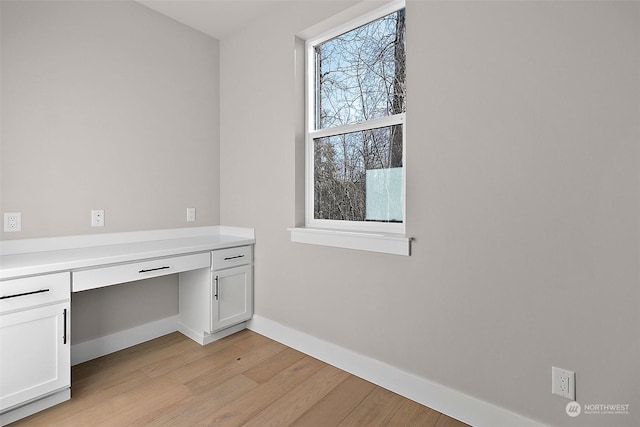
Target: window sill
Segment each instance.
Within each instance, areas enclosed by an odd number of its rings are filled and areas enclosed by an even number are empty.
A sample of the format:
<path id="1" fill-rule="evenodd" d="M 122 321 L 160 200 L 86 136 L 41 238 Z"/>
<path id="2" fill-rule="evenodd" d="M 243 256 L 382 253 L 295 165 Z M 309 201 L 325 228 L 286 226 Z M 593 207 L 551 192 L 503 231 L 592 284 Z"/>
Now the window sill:
<path id="1" fill-rule="evenodd" d="M 346 231 L 311 228 L 298 227 L 288 229 L 291 233 L 291 241 L 293 242 L 360 250 L 406 256 L 410 256 L 410 246 L 411 238 L 403 235 Z"/>

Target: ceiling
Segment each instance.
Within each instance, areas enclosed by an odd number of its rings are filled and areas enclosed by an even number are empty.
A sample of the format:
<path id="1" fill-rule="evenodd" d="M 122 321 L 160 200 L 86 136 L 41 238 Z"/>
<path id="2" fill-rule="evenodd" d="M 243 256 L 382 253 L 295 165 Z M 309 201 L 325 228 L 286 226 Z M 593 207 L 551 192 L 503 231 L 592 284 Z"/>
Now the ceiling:
<path id="1" fill-rule="evenodd" d="M 258 19 L 269 11 L 277 8 L 286 6 L 287 1 L 269 0 L 136 0 L 141 4 L 215 38 L 223 39 L 238 29 Z M 303 0 L 288 0 L 292 1 L 305 1 Z"/>

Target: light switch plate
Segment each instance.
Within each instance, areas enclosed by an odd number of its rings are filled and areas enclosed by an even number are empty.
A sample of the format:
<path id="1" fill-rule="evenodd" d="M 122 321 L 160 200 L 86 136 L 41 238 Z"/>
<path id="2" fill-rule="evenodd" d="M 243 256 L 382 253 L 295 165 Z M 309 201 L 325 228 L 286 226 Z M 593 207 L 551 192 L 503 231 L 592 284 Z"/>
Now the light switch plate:
<path id="1" fill-rule="evenodd" d="M 195 222 L 196 218 L 196 208 L 187 208 L 187 222 Z"/>

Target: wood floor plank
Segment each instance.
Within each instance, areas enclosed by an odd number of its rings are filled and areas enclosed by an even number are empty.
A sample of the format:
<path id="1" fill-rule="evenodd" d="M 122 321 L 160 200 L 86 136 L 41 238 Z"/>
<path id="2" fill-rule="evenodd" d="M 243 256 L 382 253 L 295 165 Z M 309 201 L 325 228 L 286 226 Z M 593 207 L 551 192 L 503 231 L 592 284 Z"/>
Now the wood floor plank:
<path id="1" fill-rule="evenodd" d="M 159 349 L 168 347 L 177 343 L 185 342 L 187 339 L 184 335 L 174 332 L 146 342 L 88 361 L 73 367 L 76 373 L 82 377 L 87 377 L 94 373 L 102 373 L 105 369 L 109 369 L 114 363 L 131 358 L 135 355 L 142 355 L 148 353 L 157 353 Z"/>
<path id="2" fill-rule="evenodd" d="M 152 378 L 166 374 L 185 365 L 229 348 L 248 338 L 255 337 L 247 343 L 251 343 L 256 340 L 259 342 L 264 342 L 264 337 L 249 330 L 244 330 L 223 338 L 209 345 L 203 346 L 178 333 L 175 333 L 183 337 L 184 342 L 172 346 L 164 352 L 165 354 L 163 358 L 154 363 L 147 363 L 143 370 Z"/>
<path id="3" fill-rule="evenodd" d="M 287 347 L 281 352 L 264 361 L 258 365 L 248 370 L 244 373 L 247 377 L 258 383 L 265 383 L 282 371 L 307 356 L 306 355 L 294 349 Z"/>
<path id="4" fill-rule="evenodd" d="M 468 425 L 462 422 L 441 413 L 436 424 L 436 427 L 469 427 Z"/>
<path id="5" fill-rule="evenodd" d="M 122 405 L 117 412 L 111 414 L 98 422 L 94 418 L 88 419 L 82 424 L 73 424 L 76 425 L 92 425 L 98 427 L 144 426 L 174 408 L 182 408 L 188 402 L 194 399 L 192 393 L 185 387 L 181 386 L 177 386 L 171 381 L 167 381 L 163 379 L 151 381 L 143 387 L 124 394 L 123 398 L 127 400 L 126 404 Z"/>
<path id="6" fill-rule="evenodd" d="M 267 427 L 286 426 L 290 424 L 325 396 L 339 384 L 348 378 L 349 374 L 330 365 L 326 365 L 314 375 L 254 416 L 243 426 L 248 427 Z"/>
<path id="7" fill-rule="evenodd" d="M 411 400 L 405 399 L 398 410 L 391 419 L 387 425 L 389 427 L 435 427 L 439 417 L 440 413 Z"/>
<path id="8" fill-rule="evenodd" d="M 272 341 L 258 334 L 251 334 L 236 343 L 236 344 L 208 354 L 204 357 L 193 362 L 184 365 L 166 374 L 180 383 L 185 383 L 198 378 L 210 371 L 215 370 L 229 362 L 238 358 L 258 347 Z M 217 344 L 215 342 L 209 345 Z"/>
<path id="9" fill-rule="evenodd" d="M 72 383 L 72 399 L 41 412 L 35 414 L 18 422 L 22 426 L 61 426 L 66 427 L 69 419 L 76 411 L 89 412 L 92 408 L 102 404 L 133 389 L 142 387 L 151 380 L 141 372 L 136 372 L 126 377 L 122 377 L 118 384 L 113 384 L 104 388 L 97 387 L 95 383 L 87 383 L 88 387 L 79 387 L 74 380 Z"/>
<path id="10" fill-rule="evenodd" d="M 147 358 L 162 358 L 165 351 L 175 345 L 183 345 L 187 343 L 186 338 L 181 334 L 177 333 L 173 333 L 157 338 L 158 342 L 147 342 L 112 353 L 102 357 L 77 365 L 73 367 L 74 373 L 80 377 L 87 378 L 93 375 L 97 375 L 102 378 L 108 377 L 115 371 L 120 372 L 131 372 L 150 362 Z M 117 366 L 117 370 L 113 368 Z"/>
<path id="11" fill-rule="evenodd" d="M 193 399 L 180 406 L 171 409 L 149 421 L 148 426 L 177 426 L 181 425 L 188 426 L 203 425 L 202 420 L 210 416 L 218 410 L 228 404 L 242 397 L 258 386 L 256 382 L 243 375 L 237 375 L 225 382 L 209 389 L 206 393 L 193 397 Z"/>
<path id="12" fill-rule="evenodd" d="M 93 375 L 90 377 L 83 377 L 76 374 L 74 369 L 72 369 L 72 396 L 79 395 L 85 398 L 90 396 L 96 392 L 110 396 L 115 395 L 120 393 L 122 388 L 133 382 L 138 383 L 143 383 L 148 381 L 150 377 L 140 370 L 131 371 L 124 369 L 120 372 L 116 369 L 109 369 L 108 374 L 102 375 Z"/>
<path id="13" fill-rule="evenodd" d="M 202 420 L 203 425 L 232 427 L 241 425 L 249 420 L 255 415 L 312 376 L 325 366 L 323 362 L 305 355 L 304 358 L 285 369 L 261 385 L 210 416 Z"/>
<path id="14" fill-rule="evenodd" d="M 317 427 L 336 426 L 363 401 L 368 394 L 375 388 L 374 384 L 354 376 L 350 376 L 340 384 L 321 400 L 292 423 L 292 426 L 303 427 Z"/>
<path id="15" fill-rule="evenodd" d="M 110 422 L 119 414 L 143 414 L 148 407 L 145 402 L 152 400 L 159 394 L 159 399 L 179 399 L 188 398 L 189 392 L 185 387 L 176 387 L 172 384 L 165 386 L 161 385 L 163 379 L 149 382 L 142 386 L 133 388 L 118 395 L 104 400 L 97 404 L 87 407 L 73 399 L 52 409 L 61 409 L 60 416 L 54 418 L 49 416 L 45 418 L 31 417 L 25 419 L 25 426 L 38 426 L 57 427 L 82 426 L 115 425 Z M 157 389 L 164 389 L 169 391 L 157 394 Z M 120 421 L 122 425 L 130 425 L 130 423 Z"/>
<path id="16" fill-rule="evenodd" d="M 203 347 L 196 343 L 190 340 L 185 341 L 171 347 L 164 349 L 162 357 L 158 358 L 154 361 L 149 361 L 141 368 L 143 372 L 152 378 L 158 377 L 166 374 L 185 365 L 196 361 L 205 357 L 211 353 L 204 351 Z"/>
<path id="17" fill-rule="evenodd" d="M 232 377 L 248 370 L 263 361 L 281 352 L 286 348 L 284 345 L 274 341 L 269 341 L 249 351 L 237 356 L 236 358 L 218 366 L 216 369 L 210 369 L 201 373 L 198 377 L 186 382 L 185 385 L 195 394 L 201 394 L 211 387 L 226 381 Z"/>
<path id="18" fill-rule="evenodd" d="M 395 414 L 402 404 L 404 398 L 381 387 L 377 387 L 338 425 L 342 427 L 356 427 L 365 426 L 369 427 L 386 426 Z"/>

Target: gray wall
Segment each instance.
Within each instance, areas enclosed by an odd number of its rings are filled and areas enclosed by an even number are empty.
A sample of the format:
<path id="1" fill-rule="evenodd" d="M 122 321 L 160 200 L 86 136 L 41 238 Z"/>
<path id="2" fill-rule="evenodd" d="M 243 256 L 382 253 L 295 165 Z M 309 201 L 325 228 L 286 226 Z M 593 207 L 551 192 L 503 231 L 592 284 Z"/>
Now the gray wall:
<path id="1" fill-rule="evenodd" d="M 2 104 L 0 211 L 22 211 L 22 232 L 0 234 L 1 239 L 25 238 L 212 225 L 219 224 L 219 48 L 218 41 L 133 2 L 15 2 L 2 0 L 1 76 Z M 178 314 L 177 276 L 169 276 L 72 295 L 72 339 L 77 343 Z M 105 209 L 106 223 L 104 228 L 90 228 L 90 209 Z M 186 223 L 186 207 L 197 207 L 197 222 Z"/>
<path id="2" fill-rule="evenodd" d="M 301 150 L 294 133 L 300 114 L 293 63 L 295 34 L 314 23 L 327 6 L 295 5 L 221 42 L 221 223 L 256 228 L 255 281 L 257 314 L 551 425 L 628 426 L 640 424 L 640 288 L 639 284 L 640 153 L 640 2 L 431 2 L 407 0 L 408 95 L 407 130 L 407 231 L 415 240 L 410 258 L 291 243 L 286 228 L 296 225 L 296 180 Z M 578 400 L 583 403 L 630 403 L 630 416 L 582 416 L 576 420 L 565 415 L 566 400 L 550 393 L 551 365 L 577 371 Z"/>
<path id="3" fill-rule="evenodd" d="M 2 111 L 1 210 L 22 212 L 22 232 L 0 234 L 1 239 L 23 238 L 183 227 L 190 225 L 218 225 L 219 218 L 219 57 L 217 41 L 134 2 L 24 2 L 2 1 Z M 106 221 L 103 228 L 90 228 L 91 209 L 104 209 Z M 186 223 L 186 207 L 197 208 L 197 223 Z"/>

